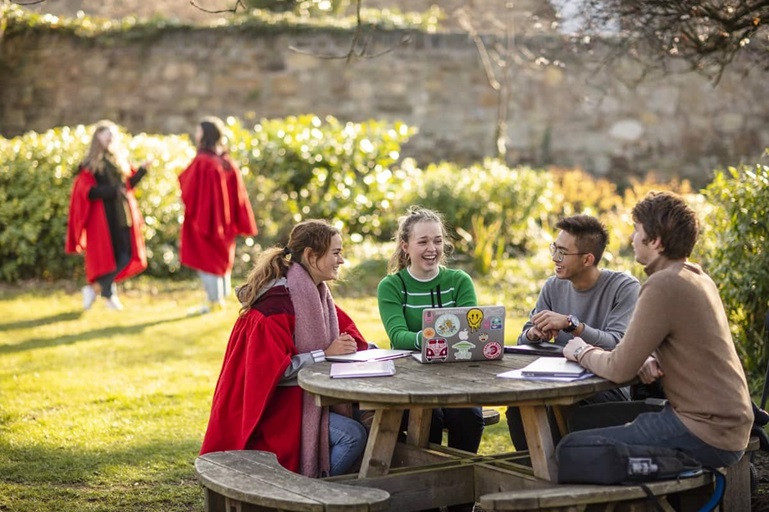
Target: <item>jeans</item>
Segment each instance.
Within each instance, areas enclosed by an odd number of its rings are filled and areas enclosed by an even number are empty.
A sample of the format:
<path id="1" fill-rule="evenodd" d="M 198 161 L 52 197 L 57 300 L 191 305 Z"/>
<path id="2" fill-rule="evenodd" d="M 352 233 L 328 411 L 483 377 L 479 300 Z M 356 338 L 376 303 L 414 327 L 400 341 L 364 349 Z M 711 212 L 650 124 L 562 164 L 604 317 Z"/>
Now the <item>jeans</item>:
<path id="1" fill-rule="evenodd" d="M 219 303 L 223 301 L 225 297 L 229 296 L 231 287 L 231 276 L 229 272 L 222 276 L 201 271 L 197 271 L 200 277 L 209 302 L 215 303 Z"/>
<path id="2" fill-rule="evenodd" d="M 330 472 L 330 476 L 342 475 L 351 472 L 363 453 L 367 440 L 367 432 L 364 426 L 353 418 L 331 412 L 329 416 Z"/>
<path id="3" fill-rule="evenodd" d="M 691 433 L 687 429 L 674 412 L 671 406 L 667 405 L 662 411 L 642 413 L 631 423 L 625 425 L 572 432 L 564 438 L 574 439 L 584 435 L 598 435 L 618 440 L 631 445 L 648 445 L 669 448 L 681 451 L 700 462 L 705 467 L 722 467 L 729 466 L 737 462 L 743 456 L 743 451 L 727 451 L 710 446 Z"/>

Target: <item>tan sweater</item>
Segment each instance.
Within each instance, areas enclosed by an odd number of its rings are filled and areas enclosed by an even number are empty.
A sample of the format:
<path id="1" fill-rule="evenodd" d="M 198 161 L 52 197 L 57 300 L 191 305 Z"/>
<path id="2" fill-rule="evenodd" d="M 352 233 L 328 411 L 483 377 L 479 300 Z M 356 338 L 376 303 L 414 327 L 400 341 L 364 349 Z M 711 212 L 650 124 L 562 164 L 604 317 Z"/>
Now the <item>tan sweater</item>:
<path id="1" fill-rule="evenodd" d="M 636 308 L 622 341 L 610 352 L 589 346 L 580 356 L 580 364 L 596 374 L 615 382 L 627 382 L 633 379 L 648 356 L 654 354 L 664 374 L 661 381 L 667 398 L 680 419 L 693 434 L 713 447 L 729 451 L 738 451 L 746 448 L 753 420 L 752 404 L 743 370 L 734 346 L 725 312 L 715 283 L 698 265 L 659 256 L 644 269 L 650 278 L 642 285 Z"/>

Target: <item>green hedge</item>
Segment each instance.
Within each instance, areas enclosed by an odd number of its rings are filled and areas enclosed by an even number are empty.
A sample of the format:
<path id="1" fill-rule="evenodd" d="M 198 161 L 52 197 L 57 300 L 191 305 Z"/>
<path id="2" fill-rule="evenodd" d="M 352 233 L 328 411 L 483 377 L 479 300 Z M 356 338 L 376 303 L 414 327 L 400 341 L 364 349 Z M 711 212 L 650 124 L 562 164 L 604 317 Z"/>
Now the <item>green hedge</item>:
<path id="1" fill-rule="evenodd" d="M 303 218 L 322 217 L 337 220 L 350 233 L 360 237 L 380 234 L 371 219 L 386 207 L 384 197 L 397 187 L 389 168 L 399 156 L 400 146 L 415 131 L 401 123 L 389 124 L 375 121 L 343 124 L 331 117 L 321 120 L 313 115 L 277 120 L 267 120 L 248 130 L 236 119 L 227 120 L 233 156 L 241 166 L 260 230 L 257 238 L 239 239 L 235 274 L 247 272 L 254 251 L 283 239 L 292 225 Z M 73 256 L 65 257 L 63 252 L 70 193 L 74 174 L 89 144 L 92 127 L 55 128 L 41 134 L 30 132 L 14 139 L 0 139 L 0 281 L 10 282 L 32 278 L 83 278 L 82 258 Z M 195 151 L 188 137 L 138 134 L 134 136 L 121 132 L 132 162 L 151 161 L 150 172 L 137 188 L 136 195 L 144 216 L 150 275 L 166 277 L 185 274 L 178 261 L 178 235 L 183 212 L 180 202 L 177 177 L 194 157 Z"/>

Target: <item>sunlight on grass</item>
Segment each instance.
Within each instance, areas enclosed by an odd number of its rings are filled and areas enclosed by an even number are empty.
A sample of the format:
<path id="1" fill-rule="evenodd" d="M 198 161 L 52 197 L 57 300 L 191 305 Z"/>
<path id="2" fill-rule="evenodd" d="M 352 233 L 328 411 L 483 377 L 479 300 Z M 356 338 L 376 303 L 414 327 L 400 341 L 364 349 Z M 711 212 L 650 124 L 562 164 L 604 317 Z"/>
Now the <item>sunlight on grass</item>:
<path id="1" fill-rule="evenodd" d="M 69 285 L 0 289 L 0 307 L 4 313 L 0 327 L 0 510 L 33 512 L 128 511 L 203 511 L 203 496 L 192 469 L 206 425 L 211 400 L 229 333 L 239 311 L 233 298 L 225 311 L 203 316 L 187 316 L 188 309 L 199 304 L 202 295 L 195 284 L 156 283 L 141 278 L 120 297 L 127 309 L 123 312 L 108 311 L 98 300 L 92 311 L 82 312 L 80 292 Z M 339 305 L 351 315 L 367 339 L 383 347 L 390 346 L 378 315 L 376 296 L 349 297 L 334 289 Z M 481 447 L 482 454 L 512 449 L 504 420 L 486 430 Z M 507 343 L 513 343 L 525 318 L 508 316 Z M 479 287 L 479 297 L 489 290 Z"/>

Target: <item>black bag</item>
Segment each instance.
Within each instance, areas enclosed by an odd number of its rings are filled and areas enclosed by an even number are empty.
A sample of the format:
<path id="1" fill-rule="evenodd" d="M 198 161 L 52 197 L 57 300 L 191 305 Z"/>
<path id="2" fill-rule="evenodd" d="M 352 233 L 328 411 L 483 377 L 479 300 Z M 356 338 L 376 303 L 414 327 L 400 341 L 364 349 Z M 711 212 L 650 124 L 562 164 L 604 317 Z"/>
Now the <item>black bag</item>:
<path id="1" fill-rule="evenodd" d="M 558 462 L 558 483 L 612 484 L 646 482 L 700 474 L 703 466 L 685 453 L 673 449 L 654 446 L 629 445 L 611 438 L 598 435 L 588 435 L 581 433 L 576 436 L 566 436 L 557 446 L 556 455 Z"/>

